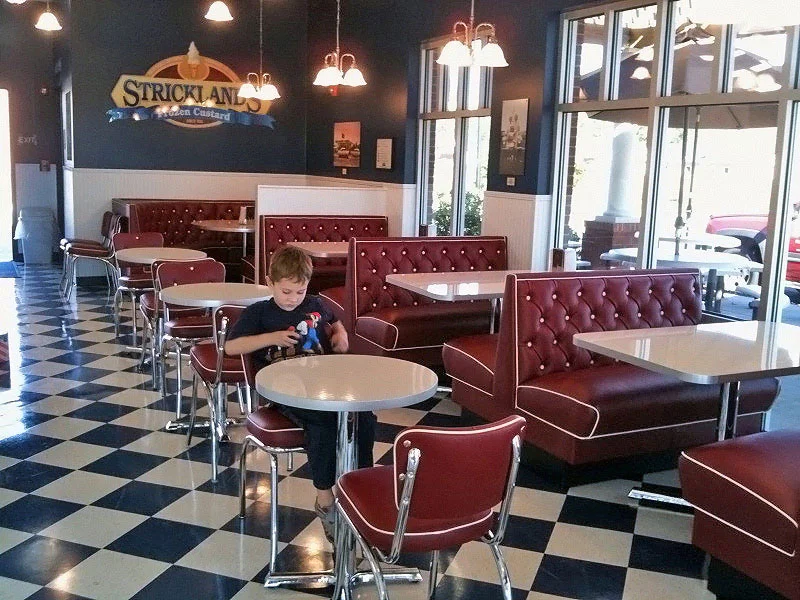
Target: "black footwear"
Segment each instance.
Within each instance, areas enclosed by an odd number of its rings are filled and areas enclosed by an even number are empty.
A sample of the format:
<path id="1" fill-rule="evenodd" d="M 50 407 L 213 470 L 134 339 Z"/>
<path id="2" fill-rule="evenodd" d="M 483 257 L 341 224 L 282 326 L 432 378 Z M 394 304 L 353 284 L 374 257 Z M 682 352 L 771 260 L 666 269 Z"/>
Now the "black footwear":
<path id="1" fill-rule="evenodd" d="M 326 508 L 320 506 L 316 500 L 314 507 L 316 514 L 321 521 L 326 539 L 332 544 L 334 543 L 335 519 L 335 507 L 333 504 Z"/>

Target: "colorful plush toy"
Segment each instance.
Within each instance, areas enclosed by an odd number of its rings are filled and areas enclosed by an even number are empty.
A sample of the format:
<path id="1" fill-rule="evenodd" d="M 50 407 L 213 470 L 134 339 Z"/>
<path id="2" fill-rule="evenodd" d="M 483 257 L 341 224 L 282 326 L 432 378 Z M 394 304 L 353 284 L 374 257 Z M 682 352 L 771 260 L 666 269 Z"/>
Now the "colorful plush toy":
<path id="1" fill-rule="evenodd" d="M 321 318 L 321 314 L 317 312 L 307 313 L 307 318 L 299 323 L 294 329 L 301 335 L 301 339 L 298 341 L 298 345 L 302 351 L 322 354 L 323 350 L 317 332 L 317 325 Z"/>

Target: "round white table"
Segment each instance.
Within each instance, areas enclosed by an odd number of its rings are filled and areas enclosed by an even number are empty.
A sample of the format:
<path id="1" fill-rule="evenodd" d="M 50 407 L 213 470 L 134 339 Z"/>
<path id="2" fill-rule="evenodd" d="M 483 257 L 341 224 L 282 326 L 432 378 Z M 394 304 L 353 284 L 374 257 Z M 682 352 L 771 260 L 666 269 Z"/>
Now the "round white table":
<path id="1" fill-rule="evenodd" d="M 174 247 L 139 247 L 135 248 L 129 248 L 116 251 L 115 256 L 117 261 L 129 263 L 151 265 L 158 260 L 194 260 L 206 258 L 207 254 L 203 251 L 191 249 Z"/>
<path id="2" fill-rule="evenodd" d="M 349 242 L 345 241 L 333 242 L 301 242 L 293 241 L 286 244 L 300 249 L 312 257 L 319 258 L 348 258 Z"/>
<path id="3" fill-rule="evenodd" d="M 223 304 L 249 305 L 259 301 L 268 299 L 272 297 L 272 289 L 268 286 L 243 283 L 225 282 L 217 283 L 198 283 L 177 285 L 161 289 L 160 298 L 163 302 L 189 307 L 206 308 L 215 308 Z"/>
<path id="4" fill-rule="evenodd" d="M 241 233 L 243 237 L 243 256 L 247 254 L 247 233 L 255 233 L 255 220 L 249 218 L 244 224 L 237 220 L 229 219 L 217 219 L 215 220 L 199 220 L 193 221 L 192 225 L 205 230 L 229 233 Z"/>
<path id="5" fill-rule="evenodd" d="M 293 407 L 338 413 L 337 456 L 337 477 L 355 468 L 356 461 L 357 420 L 353 413 L 409 406 L 427 399 L 435 394 L 438 384 L 437 376 L 431 369 L 412 362 L 387 357 L 349 354 L 331 354 L 304 357 L 274 363 L 260 370 L 256 376 L 256 389 L 263 396 L 274 402 Z M 267 576 L 265 587 L 318 583 L 335 584 L 335 572 Z M 335 547 L 348 549 L 336 554 L 336 560 L 353 560 L 350 544 L 345 537 L 349 532 L 344 524 L 337 523 Z M 389 573 L 387 581 L 420 581 L 418 570 Z"/>

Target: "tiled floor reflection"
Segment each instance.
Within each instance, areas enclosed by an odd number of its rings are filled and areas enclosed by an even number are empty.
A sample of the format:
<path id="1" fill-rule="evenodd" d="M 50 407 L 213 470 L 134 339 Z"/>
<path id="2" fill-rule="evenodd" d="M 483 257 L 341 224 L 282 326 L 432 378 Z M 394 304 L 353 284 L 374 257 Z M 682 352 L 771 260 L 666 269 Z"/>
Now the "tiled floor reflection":
<path id="1" fill-rule="evenodd" d="M 242 433 L 235 431 L 223 451 L 223 468 L 217 485 L 210 484 L 210 442 L 197 437 L 187 449 L 184 437 L 162 430 L 174 409 L 174 394 L 163 400 L 150 387 L 150 375 L 135 372 L 136 360 L 113 338 L 113 323 L 105 290 L 82 291 L 68 304 L 59 299 L 56 269 L 28 268 L 23 278 L 0 280 L 0 319 L 11 346 L 11 390 L 0 390 L 0 599 L 176 599 L 296 600 L 326 597 L 326 591 L 265 590 L 260 584 L 269 560 L 268 463 L 262 455 L 250 459 L 247 519 L 238 520 L 236 457 Z M 704 556 L 689 544 L 692 516 L 638 507 L 625 497 L 634 481 L 612 481 L 560 491 L 523 468 L 504 545 L 516 599 L 695 600 L 711 598 L 701 577 Z M 292 473 L 280 462 L 280 563 L 296 570 L 331 563 L 331 551 L 314 516 L 312 488 L 304 457 L 298 456 Z M 491 554 L 482 544 L 472 543 L 442 553 L 437 597 L 452 600 L 502 599 Z M 460 409 L 443 396 L 419 406 L 381 413 L 376 458 L 386 463 L 393 436 L 404 427 L 418 423 L 461 424 Z M 425 585 L 392 586 L 389 593 L 394 600 L 424 599 Z M 657 485 L 675 485 L 674 473 L 648 475 L 647 481 Z M 375 589 L 366 586 L 355 595 L 359 599 L 376 598 Z M 426 556 L 409 556 L 405 563 L 427 567 Z M 780 404 L 775 414 L 796 415 Z"/>

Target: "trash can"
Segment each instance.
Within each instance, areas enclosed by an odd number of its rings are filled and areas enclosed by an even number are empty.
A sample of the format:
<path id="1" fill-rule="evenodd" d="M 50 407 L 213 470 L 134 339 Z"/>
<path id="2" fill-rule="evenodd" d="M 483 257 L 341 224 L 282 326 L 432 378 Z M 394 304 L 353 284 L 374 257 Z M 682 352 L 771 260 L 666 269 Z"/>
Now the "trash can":
<path id="1" fill-rule="evenodd" d="M 53 240 L 55 231 L 55 219 L 51 209 L 44 207 L 28 207 L 20 210 L 14 238 L 20 240 L 25 264 L 51 263 L 52 259 Z"/>

